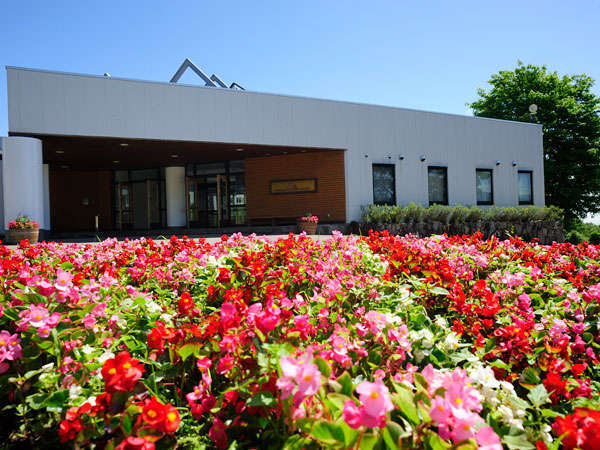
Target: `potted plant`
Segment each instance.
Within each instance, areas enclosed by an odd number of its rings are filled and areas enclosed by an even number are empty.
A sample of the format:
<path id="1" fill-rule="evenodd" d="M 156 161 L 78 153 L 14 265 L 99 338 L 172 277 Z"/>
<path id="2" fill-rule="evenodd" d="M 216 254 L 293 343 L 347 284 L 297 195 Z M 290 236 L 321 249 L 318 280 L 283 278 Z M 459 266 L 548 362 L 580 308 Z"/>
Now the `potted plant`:
<path id="1" fill-rule="evenodd" d="M 8 223 L 8 228 L 7 239 L 8 243 L 16 244 L 25 239 L 29 240 L 30 243 L 37 243 L 39 235 L 39 223 L 26 216 L 20 216 Z"/>
<path id="2" fill-rule="evenodd" d="M 307 215 L 298 219 L 298 224 L 300 232 L 304 231 L 308 234 L 316 234 L 317 226 L 319 219 L 318 217 L 313 215 L 307 214 Z"/>

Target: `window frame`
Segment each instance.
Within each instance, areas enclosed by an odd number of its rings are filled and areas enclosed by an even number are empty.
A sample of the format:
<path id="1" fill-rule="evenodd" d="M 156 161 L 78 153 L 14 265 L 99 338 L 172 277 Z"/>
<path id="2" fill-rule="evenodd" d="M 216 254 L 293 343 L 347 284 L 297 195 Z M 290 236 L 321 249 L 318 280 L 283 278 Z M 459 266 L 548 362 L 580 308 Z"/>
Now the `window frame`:
<path id="1" fill-rule="evenodd" d="M 449 195 L 448 166 L 436 166 L 432 165 L 427 167 L 427 171 L 428 203 L 430 207 L 436 204 L 441 205 L 449 205 Z M 429 174 L 431 169 L 443 169 L 445 176 L 445 199 L 443 203 L 437 202 L 433 202 L 429 200 Z"/>
<path id="2" fill-rule="evenodd" d="M 396 164 L 377 163 L 373 163 L 371 172 L 372 176 L 373 198 L 373 205 L 381 205 L 396 206 L 397 202 L 396 193 Z M 383 167 L 392 169 L 393 185 L 393 203 L 381 202 L 375 202 L 375 181 L 374 171 L 375 167 Z"/>
<path id="3" fill-rule="evenodd" d="M 518 170 L 517 177 L 517 196 L 518 204 L 521 205 L 533 205 L 534 203 L 534 198 L 533 175 L 533 170 Z M 530 194 L 531 200 L 527 202 L 524 202 L 520 200 L 519 191 L 519 177 L 521 173 L 528 174 L 529 174 L 530 190 Z"/>
<path id="4" fill-rule="evenodd" d="M 481 168 L 476 168 L 476 181 L 475 185 L 476 191 L 476 204 L 479 205 L 493 205 L 494 203 L 494 176 L 493 169 Z M 489 201 L 479 201 L 477 197 L 477 178 L 478 172 L 486 172 L 490 174 L 491 196 L 491 200 Z"/>

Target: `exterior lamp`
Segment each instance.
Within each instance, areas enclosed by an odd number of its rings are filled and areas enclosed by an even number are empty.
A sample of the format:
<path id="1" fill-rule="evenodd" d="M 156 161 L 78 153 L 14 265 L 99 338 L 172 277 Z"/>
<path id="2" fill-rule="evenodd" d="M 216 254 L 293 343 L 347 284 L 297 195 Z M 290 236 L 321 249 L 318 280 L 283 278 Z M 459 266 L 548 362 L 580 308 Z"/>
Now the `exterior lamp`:
<path id="1" fill-rule="evenodd" d="M 502 163 L 501 162 L 500 160 L 496 160 L 495 165 L 498 166 Z"/>
<path id="2" fill-rule="evenodd" d="M 404 154 L 400 154 L 399 156 L 398 154 L 398 159 L 400 160 L 404 160 L 405 157 Z"/>
<path id="3" fill-rule="evenodd" d="M 389 155 L 387 156 L 388 160 L 391 160 L 393 158 L 391 157 L 393 156 Z"/>
<path id="4" fill-rule="evenodd" d="M 364 154 L 364 157 L 367 158 L 370 156 L 368 154 Z"/>
<path id="5" fill-rule="evenodd" d="M 517 161 L 513 160 L 512 162 L 512 166 L 514 167 L 517 166 L 518 162 L 517 164 Z"/>
<path id="6" fill-rule="evenodd" d="M 420 161 L 423 162 L 427 159 L 426 158 L 425 155 L 421 155 L 420 157 Z"/>
<path id="7" fill-rule="evenodd" d="M 538 106 L 535 104 L 531 104 L 529 107 L 530 118 L 532 122 L 535 122 L 535 118 L 538 110 Z"/>

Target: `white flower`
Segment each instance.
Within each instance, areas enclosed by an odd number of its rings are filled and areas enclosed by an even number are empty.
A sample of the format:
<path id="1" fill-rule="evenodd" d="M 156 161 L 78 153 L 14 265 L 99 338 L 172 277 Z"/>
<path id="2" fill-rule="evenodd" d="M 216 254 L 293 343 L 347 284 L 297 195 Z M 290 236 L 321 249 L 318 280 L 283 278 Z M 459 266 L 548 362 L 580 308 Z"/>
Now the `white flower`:
<path id="1" fill-rule="evenodd" d="M 455 332 L 451 332 L 451 333 L 447 335 L 444 341 L 443 345 L 444 349 L 449 349 L 456 350 L 459 346 L 459 342 L 460 342 L 459 338 Z"/>
<path id="2" fill-rule="evenodd" d="M 500 387 L 500 383 L 495 377 L 493 370 L 489 367 L 481 365 L 477 365 L 469 372 L 469 376 L 475 381 L 487 388 L 492 389 L 496 389 Z"/>
<path id="3" fill-rule="evenodd" d="M 115 357 L 115 355 L 114 353 L 110 351 L 107 351 L 105 352 L 97 358 L 98 362 L 102 364 L 107 360 Z"/>
<path id="4" fill-rule="evenodd" d="M 76 384 L 73 384 L 69 389 L 69 398 L 72 399 L 79 397 L 82 391 L 82 387 Z"/>
<path id="5" fill-rule="evenodd" d="M 435 317 L 435 323 L 439 328 L 446 329 L 448 328 L 448 323 L 446 319 L 442 316 L 439 315 Z"/>
<path id="6" fill-rule="evenodd" d="M 162 308 L 155 302 L 151 300 L 147 300 L 145 303 L 146 309 L 152 314 L 156 314 L 161 312 Z"/>
<path id="7" fill-rule="evenodd" d="M 413 350 L 413 354 L 417 362 L 419 362 L 423 360 L 425 356 L 425 354 L 422 350 L 418 349 L 414 349 L 416 350 Z"/>
<path id="8" fill-rule="evenodd" d="M 85 345 L 81 347 L 81 351 L 86 355 L 88 355 L 92 354 L 95 350 L 94 348 L 88 345 Z"/>

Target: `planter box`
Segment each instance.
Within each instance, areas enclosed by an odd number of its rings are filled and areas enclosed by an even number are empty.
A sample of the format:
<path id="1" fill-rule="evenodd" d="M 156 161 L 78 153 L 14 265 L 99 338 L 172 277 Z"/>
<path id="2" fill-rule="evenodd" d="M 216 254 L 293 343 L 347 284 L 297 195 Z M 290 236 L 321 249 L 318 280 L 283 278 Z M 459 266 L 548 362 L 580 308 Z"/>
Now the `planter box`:
<path id="1" fill-rule="evenodd" d="M 18 244 L 22 240 L 26 239 L 33 244 L 38 242 L 39 234 L 39 228 L 29 228 L 27 229 L 9 229 L 6 236 L 7 244 Z"/>
<path id="2" fill-rule="evenodd" d="M 303 230 L 304 232 L 305 230 L 306 234 L 312 235 L 316 234 L 317 227 L 317 223 L 315 222 L 303 221 L 299 221 L 298 224 L 300 234 Z"/>

